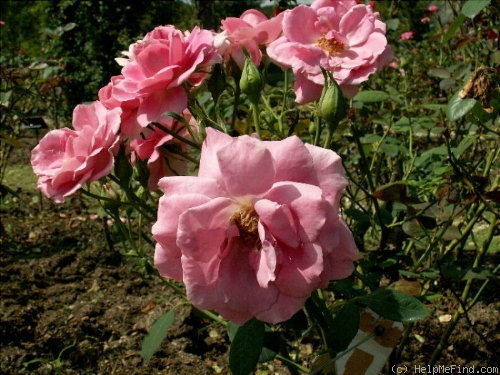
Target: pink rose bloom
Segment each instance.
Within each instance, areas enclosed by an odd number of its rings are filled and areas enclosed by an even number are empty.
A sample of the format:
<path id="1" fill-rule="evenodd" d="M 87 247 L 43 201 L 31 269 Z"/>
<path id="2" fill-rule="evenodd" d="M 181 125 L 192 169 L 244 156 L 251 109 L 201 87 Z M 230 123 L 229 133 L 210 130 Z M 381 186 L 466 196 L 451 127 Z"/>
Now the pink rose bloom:
<path id="1" fill-rule="evenodd" d="M 262 58 L 262 54 L 260 46 L 269 44 L 277 38 L 282 32 L 281 22 L 283 17 L 283 13 L 269 19 L 265 15 L 256 9 L 251 9 L 244 12 L 239 18 L 233 17 L 229 17 L 222 21 L 222 29 L 225 31 L 217 37 L 223 41 L 219 41 L 219 50 L 227 62 L 231 57 L 242 70 L 245 58 L 244 50 L 245 48 L 256 66 L 260 65 Z"/>
<path id="2" fill-rule="evenodd" d="M 356 93 L 358 86 L 390 60 L 392 53 L 385 36 L 386 26 L 379 18 L 379 13 L 374 11 L 369 5 L 358 4 L 353 0 L 315 0 L 311 6 L 300 5 L 283 13 L 283 36 L 270 44 L 267 49 L 269 57 L 279 65 L 285 68 L 291 68 L 295 75 L 295 87 L 296 101 L 301 104 L 319 99 L 324 83 L 321 67 L 333 73 L 345 96 L 352 97 Z"/>
<path id="3" fill-rule="evenodd" d="M 152 229 L 153 236 L 157 242 L 154 259 L 160 275 L 185 282 L 188 299 L 198 308 L 214 310 L 237 324 L 242 324 L 253 317 L 274 324 L 288 319 L 296 313 L 315 289 L 326 287 L 330 280 L 345 278 L 352 273 L 357 255 L 352 235 L 339 214 L 340 194 L 347 184 L 340 157 L 332 151 L 305 144 L 296 136 L 280 141 L 264 141 L 248 136 L 234 138 L 207 127 L 207 136 L 202 149 L 198 176 L 165 177 L 158 183 L 164 194 L 159 203 L 158 218 Z"/>
<path id="4" fill-rule="evenodd" d="M 422 23 L 428 23 L 430 22 L 430 18 L 428 17 L 423 17 L 421 20 Z"/>
<path id="5" fill-rule="evenodd" d="M 409 31 L 401 34 L 400 38 L 402 41 L 406 41 L 414 38 L 414 33 L 413 31 Z"/>
<path id="6" fill-rule="evenodd" d="M 38 188 L 48 197 L 58 203 L 62 203 L 66 197 L 74 193 L 86 182 L 96 180 L 108 174 L 113 166 L 113 147 L 117 143 L 121 109 L 107 110 L 100 102 L 96 101 L 90 105 L 77 105 L 73 113 L 73 126 L 74 130 L 67 128 L 53 130 L 46 134 L 36 147 L 32 150 L 31 163 L 34 171 L 38 178 Z"/>
<path id="7" fill-rule="evenodd" d="M 439 9 L 439 7 L 435 5 L 431 5 L 426 9 L 430 12 L 433 13 L 438 11 Z"/>
<path id="8" fill-rule="evenodd" d="M 169 120 L 162 114 L 168 111 L 180 113 L 187 107 L 187 94 L 184 86 L 191 87 L 199 86 L 208 75 L 211 65 L 221 60 L 213 43 L 213 32 L 196 27 L 190 32 L 184 33 L 172 26 L 161 26 L 148 33 L 144 39 L 132 45 L 128 53 L 128 59 L 118 60 L 123 64 L 122 73 L 123 78 L 113 85 L 111 95 L 116 101 L 123 102 L 140 100 L 137 109 L 137 121 L 143 128 L 153 121 L 160 122 Z"/>
<path id="9" fill-rule="evenodd" d="M 161 177 L 187 174 L 187 160 L 174 151 L 183 153 L 187 152 L 187 145 L 181 141 L 157 127 L 153 127 L 153 130 L 149 129 L 143 129 L 142 137 L 135 139 L 130 142 L 130 146 L 137 157 L 142 160 L 147 160 L 147 164 L 149 172 L 148 188 L 155 191 L 158 187 L 158 182 Z M 163 125 L 177 134 L 182 137 L 191 140 L 191 136 L 184 124 L 171 118 L 169 123 Z M 198 133 L 198 125 L 192 116 L 186 109 L 183 114 L 189 124 L 191 132 Z"/>
<path id="10" fill-rule="evenodd" d="M 143 129 L 137 121 L 137 112 L 140 102 L 139 98 L 123 101 L 119 101 L 112 96 L 114 86 L 119 82 L 123 80 L 124 76 L 120 75 L 118 76 L 113 76 L 108 84 L 99 90 L 98 95 L 99 100 L 107 109 L 120 108 L 122 111 L 121 118 L 120 135 L 127 137 L 137 137 Z"/>

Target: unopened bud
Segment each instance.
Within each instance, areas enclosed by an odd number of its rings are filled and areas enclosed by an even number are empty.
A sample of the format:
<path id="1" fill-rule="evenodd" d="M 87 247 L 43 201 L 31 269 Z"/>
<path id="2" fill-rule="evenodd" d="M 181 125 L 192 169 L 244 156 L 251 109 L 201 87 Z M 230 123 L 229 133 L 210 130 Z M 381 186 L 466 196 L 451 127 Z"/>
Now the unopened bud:
<path id="1" fill-rule="evenodd" d="M 242 93 L 246 94 L 252 103 L 256 103 L 259 101 L 261 90 L 263 89 L 264 83 L 260 73 L 258 69 L 250 58 L 246 56 L 241 78 L 239 83 L 240 87 Z"/>
<path id="2" fill-rule="evenodd" d="M 321 96 L 318 103 L 318 114 L 327 122 L 329 126 L 336 126 L 340 120 L 346 116 L 348 108 L 346 99 L 345 99 L 339 86 L 334 79 L 325 80 L 325 85 Z"/>

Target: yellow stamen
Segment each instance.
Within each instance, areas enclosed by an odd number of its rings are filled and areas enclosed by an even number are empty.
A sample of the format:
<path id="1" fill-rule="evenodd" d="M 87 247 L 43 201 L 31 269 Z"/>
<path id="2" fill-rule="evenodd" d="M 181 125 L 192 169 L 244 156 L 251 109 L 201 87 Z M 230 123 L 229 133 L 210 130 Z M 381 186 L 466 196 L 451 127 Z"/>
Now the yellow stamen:
<path id="1" fill-rule="evenodd" d="M 258 226 L 259 218 L 252 205 L 242 206 L 238 211 L 234 212 L 230 219 L 230 224 L 235 225 L 238 227 L 240 234 L 240 240 L 247 242 L 254 242 L 258 245 L 260 242 L 258 234 Z"/>
<path id="2" fill-rule="evenodd" d="M 340 54 L 344 51 L 345 47 L 343 43 L 339 41 L 334 38 L 328 39 L 323 36 L 317 42 L 317 46 L 324 50 L 331 56 L 336 56 Z"/>

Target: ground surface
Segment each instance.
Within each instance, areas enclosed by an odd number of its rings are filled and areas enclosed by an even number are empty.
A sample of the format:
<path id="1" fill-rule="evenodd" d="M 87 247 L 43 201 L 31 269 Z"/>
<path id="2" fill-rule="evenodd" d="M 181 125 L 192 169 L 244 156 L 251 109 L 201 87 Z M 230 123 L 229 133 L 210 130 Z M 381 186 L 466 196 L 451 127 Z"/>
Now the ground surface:
<path id="1" fill-rule="evenodd" d="M 108 246 L 102 220 L 93 220 L 85 205 L 77 199 L 64 205 L 56 205 L 44 199 L 41 208 L 38 195 L 32 186 L 21 187 L 10 176 L 10 180 L 19 196 L 4 196 L 1 211 L 2 232 L 0 238 L 0 318 L 0 374 L 176 374 L 228 374 L 228 338 L 222 325 L 210 325 L 195 314 L 188 305 L 178 308 L 176 322 L 160 349 L 149 363 L 144 363 L 140 354 L 143 339 L 154 320 L 181 301 L 157 278 L 148 276 L 132 261 Z M 463 318 L 450 339 L 439 364 L 474 365 L 498 365 L 499 319 L 498 293 L 492 288 L 469 314 L 469 322 Z M 402 358 L 403 363 L 410 366 L 425 364 L 447 324 L 436 319 L 438 315 L 452 314 L 457 305 L 450 297 L 439 304 L 433 317 L 415 324 Z M 259 372 L 289 374 L 277 361 Z M 28 164 L 25 156 L 15 159 L 20 171 Z"/>

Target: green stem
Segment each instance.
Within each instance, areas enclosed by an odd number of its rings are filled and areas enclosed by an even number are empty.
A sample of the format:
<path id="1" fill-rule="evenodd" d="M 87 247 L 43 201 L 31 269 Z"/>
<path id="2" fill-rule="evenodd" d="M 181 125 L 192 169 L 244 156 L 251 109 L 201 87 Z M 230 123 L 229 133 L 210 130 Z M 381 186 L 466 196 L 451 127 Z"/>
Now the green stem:
<path id="1" fill-rule="evenodd" d="M 478 290 L 476 294 L 471 301 L 468 308 L 472 308 L 477 302 L 482 293 L 491 280 L 491 278 L 485 280 L 481 286 Z M 496 276 L 500 268 L 500 265 L 497 265 L 493 271 L 492 270 L 492 274 Z"/>
<path id="2" fill-rule="evenodd" d="M 287 68 L 284 72 L 283 96 L 281 110 L 281 116 L 279 116 L 279 120 L 278 122 L 279 126 L 279 130 L 280 136 L 284 137 L 283 128 L 283 115 L 286 111 L 287 105 L 288 91 L 289 79 L 288 70 Z"/>
<path id="3" fill-rule="evenodd" d="M 384 250 L 388 235 L 388 229 L 384 223 L 383 220 L 380 207 L 376 198 L 371 194 L 375 191 L 375 187 L 373 181 L 373 177 L 369 168 L 367 158 L 360 140 L 360 135 L 355 125 L 352 123 L 351 130 L 355 141 L 359 151 L 361 167 L 362 167 L 362 171 L 366 177 L 366 179 L 370 193 L 369 196 L 373 204 L 375 210 L 375 214 L 379 222 L 381 230 L 381 238 L 379 244 L 379 249 Z"/>
<path id="4" fill-rule="evenodd" d="M 401 339 L 395 352 L 394 362 L 392 363 L 400 363 L 401 361 L 401 357 L 403 350 L 406 345 L 408 341 L 413 328 L 414 324 L 413 322 L 409 322 L 408 325 L 405 326 Z"/>
<path id="5" fill-rule="evenodd" d="M 240 97 L 241 91 L 238 83 L 236 83 L 235 88 L 234 98 L 233 107 L 233 111 L 231 119 L 231 130 L 234 130 L 236 122 L 238 109 L 240 100 Z"/>
<path id="6" fill-rule="evenodd" d="M 330 149 L 333 137 L 333 133 L 331 124 L 328 124 L 328 126 L 326 138 L 324 143 L 323 148 L 328 149 Z"/>
<path id="7" fill-rule="evenodd" d="M 252 115 L 254 128 L 255 128 L 255 131 L 259 138 L 261 138 L 260 125 L 260 116 L 258 103 L 252 103 L 251 106 Z"/>
<path id="8" fill-rule="evenodd" d="M 130 201 L 130 204 L 136 209 L 143 215 L 152 221 L 156 220 L 156 211 L 150 207 L 140 198 L 127 186 L 123 186 L 120 182 L 121 182 L 116 176 L 112 175 L 108 175 L 109 179 L 117 184 L 122 187 L 125 192 L 127 197 Z"/>
<path id="9" fill-rule="evenodd" d="M 201 146 L 184 137 L 181 136 L 176 132 L 166 127 L 159 123 L 154 122 L 151 124 L 168 134 L 180 141 L 189 145 L 194 148 L 199 149 L 201 149 Z"/>
<path id="10" fill-rule="evenodd" d="M 304 367 L 289 359 L 279 354 L 277 354 L 275 358 L 285 363 L 286 365 L 291 367 L 303 373 L 310 373 L 310 371 L 308 368 Z"/>
<path id="11" fill-rule="evenodd" d="M 307 301 L 306 299 L 305 308 L 311 320 L 316 323 L 324 347 L 327 348 L 329 347 L 328 342 L 328 324 L 322 311 L 318 303 L 319 297 L 316 290 Z"/>
<path id="12" fill-rule="evenodd" d="M 462 230 L 462 235 L 457 239 L 453 240 L 447 247 L 444 253 L 444 255 L 448 253 L 454 249 L 458 244 L 462 243 L 466 242 L 465 241 L 468 237 L 474 226 L 480 218 L 486 207 L 485 203 L 481 203 L 476 211 L 476 212 L 473 217 L 469 220 L 467 225 L 463 231 Z"/>
<path id="13" fill-rule="evenodd" d="M 313 143 L 313 145 L 318 146 L 320 141 L 322 126 L 322 122 L 320 116 L 315 116 L 314 120 L 315 124 L 315 135 Z"/>
<path id="14" fill-rule="evenodd" d="M 129 206 L 133 205 L 129 202 L 124 202 L 114 199 L 102 196 L 92 193 L 89 191 L 83 188 L 80 189 L 81 193 L 89 197 L 102 201 L 110 202 L 121 205 L 121 206 L 125 205 Z"/>

